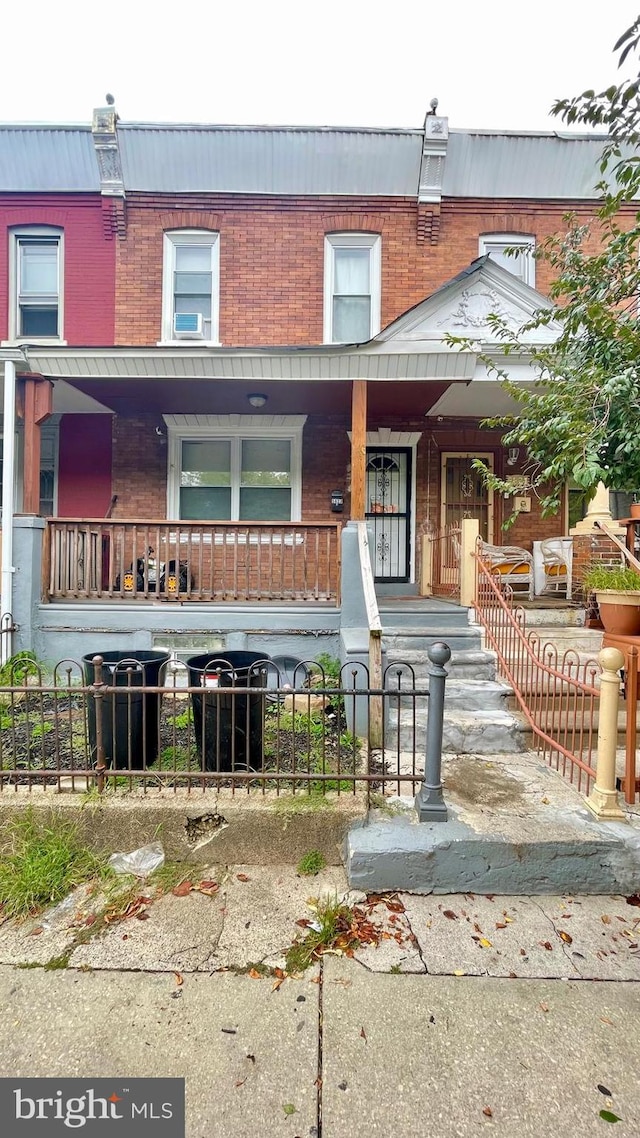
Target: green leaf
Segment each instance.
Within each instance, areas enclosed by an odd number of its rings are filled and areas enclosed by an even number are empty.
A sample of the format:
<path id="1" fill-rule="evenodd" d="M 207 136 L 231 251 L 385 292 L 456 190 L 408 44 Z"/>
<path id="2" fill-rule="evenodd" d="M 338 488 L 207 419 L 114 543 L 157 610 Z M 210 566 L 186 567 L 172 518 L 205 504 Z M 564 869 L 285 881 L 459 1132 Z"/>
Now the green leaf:
<path id="1" fill-rule="evenodd" d="M 297 1109 L 294 1104 L 288 1103 L 283 1104 L 283 1109 L 285 1116 L 290 1116 L 296 1113 Z"/>
<path id="2" fill-rule="evenodd" d="M 599 1113 L 599 1117 L 605 1121 L 611 1123 L 615 1123 L 622 1120 L 619 1116 L 608 1110 L 601 1110 Z"/>

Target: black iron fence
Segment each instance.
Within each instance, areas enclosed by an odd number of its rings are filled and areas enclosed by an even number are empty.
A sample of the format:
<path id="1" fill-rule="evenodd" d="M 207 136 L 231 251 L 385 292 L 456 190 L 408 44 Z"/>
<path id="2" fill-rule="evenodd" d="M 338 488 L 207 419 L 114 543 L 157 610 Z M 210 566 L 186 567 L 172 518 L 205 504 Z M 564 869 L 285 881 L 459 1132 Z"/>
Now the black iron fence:
<path id="1" fill-rule="evenodd" d="M 380 792 L 413 795 L 424 776 L 429 679 L 418 678 L 411 664 L 393 663 L 383 673 L 382 687 L 372 688 L 364 664 L 348 664 L 340 669 L 326 662 L 306 661 L 284 670 L 268 660 L 255 659 L 242 668 L 222 658 L 203 659 L 187 669 L 165 662 L 159 670 L 140 653 L 141 660 L 120 658 L 114 663 L 100 657 L 60 661 L 51 674 L 44 673 L 35 661 L 15 659 L 8 681 L 0 689 L 0 792 L 15 788 L 72 789 L 92 793 L 148 792 L 154 788 L 194 791 L 225 787 L 236 793 L 267 792 L 317 796 Z M 381 742 L 376 734 L 380 701 L 383 709 Z"/>

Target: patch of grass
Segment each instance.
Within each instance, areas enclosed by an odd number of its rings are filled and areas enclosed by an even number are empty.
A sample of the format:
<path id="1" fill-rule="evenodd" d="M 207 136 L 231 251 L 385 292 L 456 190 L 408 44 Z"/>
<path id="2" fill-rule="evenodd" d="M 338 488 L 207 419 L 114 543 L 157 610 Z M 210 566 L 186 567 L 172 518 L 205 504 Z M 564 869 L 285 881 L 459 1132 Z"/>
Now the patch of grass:
<path id="1" fill-rule="evenodd" d="M 297 873 L 302 876 L 315 876 L 326 867 L 326 859 L 320 850 L 310 850 L 301 859 L 297 867 Z"/>
<path id="2" fill-rule="evenodd" d="M 401 968 L 399 964 L 394 964 L 390 966 L 389 972 L 392 974 L 401 974 Z"/>
<path id="3" fill-rule="evenodd" d="M 79 885 L 95 877 L 102 877 L 108 872 L 105 860 L 82 845 L 74 825 L 60 817 L 55 816 L 46 823 L 38 821 L 31 809 L 7 826 L 12 851 L 0 858 L 0 903 L 4 916 L 13 917 L 36 913 L 46 906 L 60 901 Z"/>
<path id="4" fill-rule="evenodd" d="M 194 867 L 181 862 L 166 861 L 150 874 L 146 881 L 154 888 L 156 897 L 169 892 L 182 882 L 193 878 Z"/>
<path id="5" fill-rule="evenodd" d="M 337 896 L 318 903 L 315 910 L 315 919 L 310 925 L 304 938 L 296 940 L 288 949 L 286 955 L 286 971 L 290 974 L 296 974 L 304 971 L 325 952 L 333 947 L 340 940 L 340 949 L 357 947 L 358 943 L 357 938 L 350 937 L 349 931 L 352 926 L 353 913 L 349 906 L 337 900 Z"/>
<path id="6" fill-rule="evenodd" d="M 198 752 L 195 746 L 167 746 L 160 752 L 155 769 L 196 773 L 201 769 Z"/>

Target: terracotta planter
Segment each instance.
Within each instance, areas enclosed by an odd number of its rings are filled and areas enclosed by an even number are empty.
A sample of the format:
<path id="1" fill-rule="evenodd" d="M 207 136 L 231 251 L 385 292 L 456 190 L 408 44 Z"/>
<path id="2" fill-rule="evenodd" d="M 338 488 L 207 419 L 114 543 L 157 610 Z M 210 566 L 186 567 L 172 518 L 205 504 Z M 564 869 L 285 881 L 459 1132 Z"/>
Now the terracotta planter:
<path id="1" fill-rule="evenodd" d="M 631 503 L 630 508 L 630 518 L 640 519 L 640 502 Z"/>
<path id="2" fill-rule="evenodd" d="M 596 594 L 600 615 L 605 631 L 613 635 L 632 636 L 640 635 L 640 592 L 628 592 L 613 590 L 597 590 Z"/>

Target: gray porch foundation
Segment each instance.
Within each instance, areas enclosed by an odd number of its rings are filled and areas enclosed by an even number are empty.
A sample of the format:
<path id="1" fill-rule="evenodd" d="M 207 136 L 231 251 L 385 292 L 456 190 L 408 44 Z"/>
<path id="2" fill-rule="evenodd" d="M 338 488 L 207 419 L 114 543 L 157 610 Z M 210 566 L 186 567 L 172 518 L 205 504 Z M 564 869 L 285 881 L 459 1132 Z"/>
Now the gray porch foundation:
<path id="1" fill-rule="evenodd" d="M 345 840 L 344 856 L 350 887 L 368 892 L 399 890 L 422 894 L 472 893 L 513 895 L 578 893 L 631 895 L 640 891 L 640 832 L 630 826 L 611 823 L 595 823 L 586 809 L 551 810 L 544 824 L 517 814 L 501 817 L 499 830 L 466 814 L 464 822 L 455 806 L 451 808 L 448 822 L 421 825 L 411 813 L 386 818 L 374 812 L 367 821 L 353 824 Z"/>

